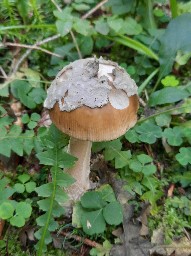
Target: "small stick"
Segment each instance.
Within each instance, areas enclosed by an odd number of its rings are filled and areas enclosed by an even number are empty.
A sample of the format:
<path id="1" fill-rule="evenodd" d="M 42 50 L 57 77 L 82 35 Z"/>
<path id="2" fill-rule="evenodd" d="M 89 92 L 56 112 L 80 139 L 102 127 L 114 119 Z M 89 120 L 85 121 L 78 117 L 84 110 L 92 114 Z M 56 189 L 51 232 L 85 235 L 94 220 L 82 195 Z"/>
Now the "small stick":
<path id="1" fill-rule="evenodd" d="M 139 97 L 139 103 L 144 107 L 146 107 L 147 104 L 145 103 L 143 99 Z"/>
<path id="2" fill-rule="evenodd" d="M 36 43 L 35 45 L 40 46 L 41 45 L 49 42 L 59 38 L 60 37 L 62 36 L 60 34 L 56 34 L 56 35 L 49 37 L 43 40 Z"/>
<path id="3" fill-rule="evenodd" d="M 73 32 L 72 31 L 71 29 L 70 34 L 71 36 L 75 46 L 78 53 L 79 58 L 82 59 L 82 55 L 79 48 L 77 41 Z M 58 4 L 53 0 L 50 1 L 55 5 L 55 6 L 59 12 L 62 12 L 62 10 Z"/>
<path id="4" fill-rule="evenodd" d="M 14 67 L 13 71 L 9 73 L 9 76 L 11 76 L 15 74 L 19 68 L 21 64 L 28 56 L 31 53 L 32 49 L 28 49 L 21 57 L 14 66 Z M 83 14 L 82 19 L 86 19 L 87 18 L 100 8 L 101 8 L 101 6 L 105 4 L 109 0 L 104 0 L 99 3 L 92 9 L 84 15 Z M 60 34 L 56 34 L 56 35 L 49 37 L 41 41 L 35 43 L 34 46 L 39 46 L 51 41 L 55 40 L 61 37 L 61 35 Z M 60 9 L 61 11 L 61 8 L 56 4 L 54 0 L 50 0 L 54 3 L 58 10 Z M 80 55 L 79 56 L 81 59 Z M 75 42 L 74 43 L 75 45 Z"/>
<path id="5" fill-rule="evenodd" d="M 73 32 L 72 31 L 71 29 L 70 33 L 75 46 L 78 53 L 80 59 L 82 59 L 82 55 L 79 48 L 78 44 Z"/>
<path id="6" fill-rule="evenodd" d="M 4 220 L 0 219 L 0 240 L 4 239 L 3 238 L 2 235 L 5 222 Z"/>
<path id="7" fill-rule="evenodd" d="M 57 57 L 62 58 L 62 56 L 58 54 L 52 52 L 48 50 L 47 50 L 35 45 L 30 45 L 15 43 L 7 42 L 3 44 L 0 44 L 0 47 L 5 46 L 14 46 L 24 48 L 39 50 L 46 53 Z"/>
<path id="8" fill-rule="evenodd" d="M 184 233 L 185 233 L 188 240 L 190 241 L 191 239 L 189 234 L 185 228 L 183 228 Z"/>
<path id="9" fill-rule="evenodd" d="M 75 239 L 77 241 L 82 242 L 87 245 L 91 247 L 98 247 L 102 246 L 101 244 L 97 243 L 96 242 L 86 238 L 83 238 L 77 235 L 74 235 L 68 232 L 61 231 L 60 234 L 61 234 L 66 237 Z"/>
<path id="10" fill-rule="evenodd" d="M 17 62 L 15 65 L 13 70 L 12 73 L 9 74 L 10 77 L 16 73 L 19 68 L 21 64 L 27 57 L 30 53 L 31 53 L 32 49 L 28 49 L 21 57 Z M 58 34 L 53 36 L 52 36 L 45 39 L 41 41 L 36 42 L 34 45 L 35 46 L 39 46 L 41 45 L 57 39 L 62 35 Z"/>
<path id="11" fill-rule="evenodd" d="M 28 56 L 31 53 L 32 49 L 28 49 L 21 57 L 14 66 L 14 67 L 13 71 L 9 73 L 9 76 L 11 76 L 15 74 L 19 68 L 21 64 Z M 105 4 L 108 0 L 104 0 L 99 3 L 91 10 L 84 15 L 83 14 L 82 19 L 86 19 L 87 18 L 100 8 L 101 8 L 101 6 Z M 41 41 L 35 43 L 34 46 L 39 46 L 46 43 L 57 39 L 61 37 L 61 35 L 60 34 L 56 34 L 56 35 L 49 37 Z M 56 4 L 54 0 L 51 0 L 55 5 L 59 11 L 60 10 L 62 9 Z M 78 51 L 79 58 L 80 57 L 81 59 L 81 56 Z M 72 38 L 74 42 L 75 46 L 76 46 L 76 45 L 74 39 Z M 77 47 L 76 47 L 77 51 L 79 50 L 77 48 Z"/>
<path id="12" fill-rule="evenodd" d="M 108 2 L 108 0 L 104 0 L 99 3 L 93 8 L 81 17 L 83 18 L 81 19 L 85 19 L 89 17 L 90 16 L 100 8 L 106 3 Z"/>
<path id="13" fill-rule="evenodd" d="M 1 67 L 3 66 L 0 66 L 0 70 L 3 76 L 3 78 L 7 79 L 8 77 L 3 68 Z"/>
<path id="14" fill-rule="evenodd" d="M 62 10 L 58 4 L 53 0 L 50 1 L 55 5 L 55 7 L 59 10 L 57 11 L 62 12 Z"/>
<path id="15" fill-rule="evenodd" d="M 154 157 L 151 146 L 150 145 L 146 145 L 145 143 L 144 147 L 146 148 L 147 154 L 153 158 L 154 160 Z"/>

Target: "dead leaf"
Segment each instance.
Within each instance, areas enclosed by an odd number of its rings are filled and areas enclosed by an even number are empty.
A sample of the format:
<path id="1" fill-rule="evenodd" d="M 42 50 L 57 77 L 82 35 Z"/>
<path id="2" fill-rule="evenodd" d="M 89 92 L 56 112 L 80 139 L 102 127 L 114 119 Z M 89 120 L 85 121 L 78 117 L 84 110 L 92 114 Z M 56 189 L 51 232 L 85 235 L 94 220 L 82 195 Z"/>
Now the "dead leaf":
<path id="1" fill-rule="evenodd" d="M 169 244 L 170 248 L 166 248 L 167 254 L 168 256 L 172 255 L 173 252 L 175 252 L 175 255 L 178 256 L 190 256 L 191 254 L 191 241 L 186 237 L 181 238 L 179 241 L 173 241 L 170 245 Z"/>
<path id="2" fill-rule="evenodd" d="M 44 110 L 42 113 L 40 121 L 38 123 L 39 127 L 49 127 L 50 126 L 52 122 L 50 118 L 49 114 L 47 110 Z"/>
<path id="3" fill-rule="evenodd" d="M 149 230 L 148 226 L 147 226 L 143 224 L 142 225 L 142 226 L 140 230 L 140 235 L 143 236 L 147 236 L 149 234 Z"/>
<path id="4" fill-rule="evenodd" d="M 157 245 L 165 244 L 164 243 L 164 231 L 162 227 L 160 228 L 159 228 L 153 231 L 153 233 L 151 239 L 151 243 Z"/>
<path id="5" fill-rule="evenodd" d="M 191 256 L 191 241 L 187 239 L 189 238 L 183 237 L 178 241 L 174 241 L 170 244 L 169 245 L 161 244 L 157 245 L 149 251 L 151 256 L 157 255 L 164 256 Z M 156 241 L 159 242 L 160 240 L 161 232 L 162 232 L 161 230 L 157 230 L 157 233 L 155 234 L 157 238 Z"/>
<path id="6" fill-rule="evenodd" d="M 162 138 L 162 144 L 167 154 L 169 154 L 173 152 L 172 147 L 171 148 L 167 142 L 167 139 L 166 138 Z"/>
<path id="7" fill-rule="evenodd" d="M 35 228 L 32 226 L 25 226 L 25 228 L 24 226 L 19 234 L 19 239 L 21 243 L 22 248 L 27 249 L 27 245 L 30 244 L 30 243 L 35 241 L 34 232 L 35 232 Z"/>
<path id="8" fill-rule="evenodd" d="M 55 234 L 52 234 L 53 244 L 55 248 L 61 249 L 62 248 L 63 240 L 65 240 L 61 237 L 59 237 Z"/>
<path id="9" fill-rule="evenodd" d="M 150 214 L 151 206 L 149 205 L 147 205 L 143 211 L 142 210 L 141 214 L 138 219 L 141 223 L 142 225 L 140 231 L 140 235 L 143 236 L 147 236 L 149 234 L 148 221 L 148 217 Z"/>
<path id="10" fill-rule="evenodd" d="M 121 237 L 123 233 L 123 229 L 120 227 L 118 228 L 113 231 L 112 232 L 113 235 L 117 237 Z"/>
<path id="11" fill-rule="evenodd" d="M 171 184 L 168 190 L 167 196 L 170 197 L 174 196 L 173 195 L 173 193 L 175 186 L 175 184 Z"/>

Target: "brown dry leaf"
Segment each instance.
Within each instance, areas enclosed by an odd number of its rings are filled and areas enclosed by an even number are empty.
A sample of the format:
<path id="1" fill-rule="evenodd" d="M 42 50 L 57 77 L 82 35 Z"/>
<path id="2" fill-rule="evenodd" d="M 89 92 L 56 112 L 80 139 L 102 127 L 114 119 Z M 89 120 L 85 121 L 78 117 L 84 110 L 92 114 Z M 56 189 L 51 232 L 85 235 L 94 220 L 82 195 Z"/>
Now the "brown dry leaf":
<path id="1" fill-rule="evenodd" d="M 38 123 L 39 127 L 49 127 L 51 125 L 52 121 L 51 122 L 49 114 L 47 110 L 43 110 L 43 112 L 42 112 L 40 121 Z"/>
<path id="2" fill-rule="evenodd" d="M 143 236 L 147 236 L 149 234 L 149 230 L 148 226 L 147 226 L 143 224 L 142 225 L 140 231 L 140 235 Z"/>
<path id="3" fill-rule="evenodd" d="M 191 256 L 191 241 L 186 237 L 181 238 L 179 241 L 174 241 L 169 245 L 160 244 L 159 242 L 162 242 L 161 238 L 162 234 L 162 230 L 157 230 L 157 232 L 155 234 L 156 237 L 153 239 L 157 245 L 153 248 L 150 251 L 150 255 L 171 256 Z"/>
<path id="4" fill-rule="evenodd" d="M 160 228 L 159 228 L 153 231 L 153 233 L 151 239 L 151 243 L 155 245 L 160 245 L 164 244 L 164 231 L 162 227 Z"/>
<path id="5" fill-rule="evenodd" d="M 178 256 L 190 256 L 191 254 L 191 241 L 186 237 L 181 238 L 179 241 L 177 241 L 171 242 L 173 243 L 169 245 L 169 249 L 168 247 L 166 248 L 167 254 L 168 256 L 172 255 L 173 252 L 175 252 L 175 255 Z"/>
<path id="6" fill-rule="evenodd" d="M 121 237 L 123 233 L 123 229 L 120 227 L 118 228 L 113 231 L 112 232 L 113 235 L 117 237 Z"/>
<path id="7" fill-rule="evenodd" d="M 52 234 L 53 244 L 55 248 L 61 249 L 63 244 L 64 240 L 62 237 L 58 237 L 56 234 Z"/>
<path id="8" fill-rule="evenodd" d="M 22 106 L 20 102 L 18 101 L 16 101 L 12 103 L 10 107 L 11 107 L 11 108 L 14 113 L 15 118 L 16 116 L 16 122 L 15 120 L 14 124 L 20 126 L 22 129 L 23 125 L 22 120 L 21 121 L 22 110 Z"/>
<path id="9" fill-rule="evenodd" d="M 16 125 L 20 126 L 22 129 L 23 125 L 21 117 L 17 117 L 17 120 L 13 123 Z"/>
<path id="10" fill-rule="evenodd" d="M 171 148 L 167 142 L 167 139 L 166 138 L 162 138 L 162 144 L 167 154 L 169 154 L 173 152 L 172 147 Z"/>
<path id="11" fill-rule="evenodd" d="M 175 184 L 171 184 L 168 190 L 167 195 L 168 197 L 172 197 L 173 195 L 174 190 L 175 186 Z"/>
<path id="12" fill-rule="evenodd" d="M 138 219 L 141 223 L 142 225 L 140 231 L 139 235 L 140 234 L 142 236 L 147 236 L 149 234 L 148 221 L 148 216 L 150 215 L 150 211 L 151 209 L 150 205 L 147 205 L 145 209 L 142 212 Z"/>
<path id="13" fill-rule="evenodd" d="M 16 101 L 12 103 L 11 106 L 10 106 L 16 116 L 19 115 L 21 115 L 22 110 L 22 106 L 20 102 L 18 101 Z"/>
<path id="14" fill-rule="evenodd" d="M 35 241 L 34 232 L 35 232 L 35 228 L 32 226 L 25 226 L 25 228 L 24 226 L 19 234 L 19 239 L 21 243 L 21 245 L 23 248 L 27 248 L 28 243 L 33 242 Z"/>

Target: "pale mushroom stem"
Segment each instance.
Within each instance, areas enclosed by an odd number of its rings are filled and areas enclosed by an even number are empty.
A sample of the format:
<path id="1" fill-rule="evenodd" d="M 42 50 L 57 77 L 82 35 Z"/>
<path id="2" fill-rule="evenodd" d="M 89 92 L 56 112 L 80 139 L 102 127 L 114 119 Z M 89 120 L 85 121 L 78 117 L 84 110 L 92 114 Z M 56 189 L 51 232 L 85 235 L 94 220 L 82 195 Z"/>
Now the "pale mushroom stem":
<path id="1" fill-rule="evenodd" d="M 91 150 L 92 142 L 88 141 L 80 140 L 72 137 L 70 138 L 69 149 L 69 153 L 78 158 L 78 159 L 74 167 L 67 170 L 67 171 L 71 176 L 75 178 L 76 182 L 71 186 L 67 189 L 67 192 L 70 198 L 70 199 L 74 200 L 74 201 L 79 199 L 85 191 L 89 189 L 90 187 L 89 175 L 90 173 L 90 162 Z"/>

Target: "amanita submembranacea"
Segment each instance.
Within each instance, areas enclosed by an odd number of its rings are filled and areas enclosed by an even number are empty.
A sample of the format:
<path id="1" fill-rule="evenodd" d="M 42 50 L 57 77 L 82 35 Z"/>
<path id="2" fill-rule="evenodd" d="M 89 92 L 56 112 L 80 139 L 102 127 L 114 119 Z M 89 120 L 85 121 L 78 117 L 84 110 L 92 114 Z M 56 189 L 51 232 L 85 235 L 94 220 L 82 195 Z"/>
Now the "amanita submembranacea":
<path id="1" fill-rule="evenodd" d="M 113 140 L 121 136 L 128 130 L 135 125 L 137 118 L 137 111 L 139 106 L 137 92 L 137 87 L 135 83 L 124 69 L 119 67 L 117 63 L 99 58 L 89 58 L 77 60 L 62 69 L 57 75 L 47 92 L 47 97 L 43 105 L 49 110 L 50 118 L 57 128 L 70 136 L 69 152 L 78 158 L 75 166 L 67 171 L 70 175 L 74 177 L 76 181 L 67 191 L 71 200 L 78 200 L 82 194 L 90 188 L 89 173 L 90 175 L 90 159 L 92 142 L 105 141 Z"/>

